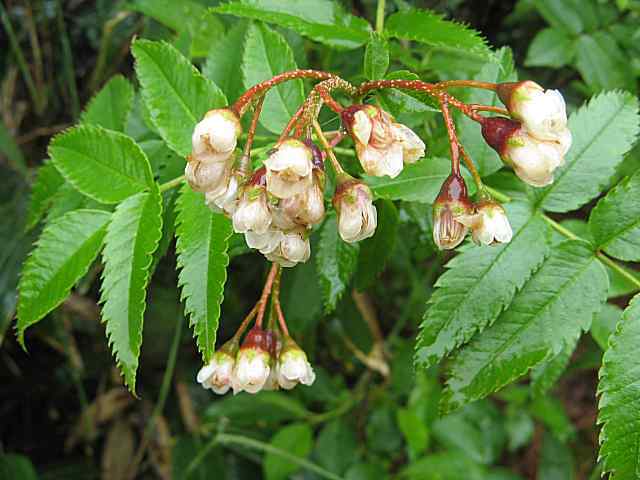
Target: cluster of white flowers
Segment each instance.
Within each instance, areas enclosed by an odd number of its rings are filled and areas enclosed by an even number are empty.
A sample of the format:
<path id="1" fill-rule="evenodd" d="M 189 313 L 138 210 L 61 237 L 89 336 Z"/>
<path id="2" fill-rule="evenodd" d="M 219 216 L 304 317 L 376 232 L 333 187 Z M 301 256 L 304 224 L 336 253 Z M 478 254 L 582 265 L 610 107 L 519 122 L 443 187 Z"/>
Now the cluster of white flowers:
<path id="1" fill-rule="evenodd" d="M 403 169 L 404 165 L 413 163 L 424 156 L 425 144 L 412 130 L 402 124 L 395 122 L 392 116 L 383 110 L 373 105 L 355 105 L 346 109 L 342 114 L 343 122 L 349 131 L 355 143 L 356 152 L 363 168 L 366 173 L 373 176 L 382 176 L 387 175 L 392 178 L 397 177 Z"/>
<path id="2" fill-rule="evenodd" d="M 236 341 L 232 340 L 215 352 L 210 362 L 201 368 L 197 375 L 197 380 L 204 388 L 213 390 L 216 394 L 224 394 L 232 388 L 234 394 L 244 391 L 254 394 L 262 390 L 274 390 L 280 388 L 290 390 L 300 383 L 309 386 L 315 381 L 315 374 L 304 351 L 288 336 L 281 341 L 276 338 L 273 332 L 254 327 L 247 335 L 243 344 L 239 349 Z"/>
<path id="3" fill-rule="evenodd" d="M 558 90 L 545 90 L 533 81 L 499 84 L 498 94 L 514 120 L 520 122 L 519 127 L 513 131 L 499 147 L 499 152 L 505 162 L 513 167 L 517 175 L 525 182 L 536 187 L 543 187 L 553 182 L 555 169 L 564 164 L 564 158 L 571 145 L 572 137 L 567 125 L 566 105 L 563 97 Z"/>

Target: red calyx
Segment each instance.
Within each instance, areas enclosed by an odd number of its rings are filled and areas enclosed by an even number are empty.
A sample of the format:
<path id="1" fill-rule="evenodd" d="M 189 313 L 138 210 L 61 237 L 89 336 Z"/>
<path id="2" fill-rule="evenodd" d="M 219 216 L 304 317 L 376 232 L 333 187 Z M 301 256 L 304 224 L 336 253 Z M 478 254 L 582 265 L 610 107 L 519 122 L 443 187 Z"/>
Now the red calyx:
<path id="1" fill-rule="evenodd" d="M 469 203 L 466 184 L 462 176 L 452 173 L 443 183 L 440 191 L 436 199 L 436 203 L 441 203 L 460 202 Z"/>
<path id="2" fill-rule="evenodd" d="M 324 162 L 323 153 L 318 146 L 309 139 L 303 141 L 310 149 L 312 153 L 312 162 L 314 167 L 324 171 Z"/>
<path id="3" fill-rule="evenodd" d="M 266 167 L 262 166 L 254 172 L 249 181 L 249 185 L 254 186 L 266 186 Z"/>
<path id="4" fill-rule="evenodd" d="M 503 117 L 486 117 L 482 123 L 482 134 L 488 145 L 489 145 L 500 154 L 502 154 L 507 141 L 515 132 L 521 128 L 521 124 L 519 122 Z"/>

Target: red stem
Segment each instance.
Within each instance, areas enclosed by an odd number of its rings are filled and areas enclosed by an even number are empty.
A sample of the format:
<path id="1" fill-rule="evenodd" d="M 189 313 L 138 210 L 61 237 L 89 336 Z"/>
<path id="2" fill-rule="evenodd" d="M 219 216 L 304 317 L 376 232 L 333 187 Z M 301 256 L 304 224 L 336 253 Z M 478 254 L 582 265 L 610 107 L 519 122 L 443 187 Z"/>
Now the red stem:
<path id="1" fill-rule="evenodd" d="M 449 138 L 451 151 L 452 173 L 459 175 L 460 171 L 459 144 L 455 130 L 455 125 L 449 111 L 448 105 L 449 99 L 447 95 L 442 95 L 439 100 L 440 100 L 441 108 Z"/>
<path id="2" fill-rule="evenodd" d="M 283 130 L 278 140 L 278 144 L 282 142 L 286 137 L 288 137 L 293 127 L 297 123 L 301 116 L 304 112 L 305 108 L 305 104 L 303 103 L 296 112 L 291 118 Z M 299 136 L 297 130 L 296 132 L 296 136 Z"/>
<path id="3" fill-rule="evenodd" d="M 289 337 L 289 333 L 281 306 L 279 297 L 280 293 L 280 286 L 281 274 L 282 270 L 280 270 L 276 278 L 273 289 L 273 294 L 272 299 L 279 323 L 281 329 L 285 337 Z"/>
<path id="4" fill-rule="evenodd" d="M 451 80 L 449 81 L 444 81 L 436 83 L 437 87 L 442 89 L 458 87 L 467 87 L 483 89 L 494 91 L 498 88 L 496 83 L 471 80 Z"/>
<path id="5" fill-rule="evenodd" d="M 256 322 L 256 326 L 260 327 L 261 329 L 268 298 L 272 290 L 274 280 L 279 269 L 279 265 L 273 262 L 271 269 L 269 273 L 262 292 L 261 297 L 258 303 L 258 309 Z"/>

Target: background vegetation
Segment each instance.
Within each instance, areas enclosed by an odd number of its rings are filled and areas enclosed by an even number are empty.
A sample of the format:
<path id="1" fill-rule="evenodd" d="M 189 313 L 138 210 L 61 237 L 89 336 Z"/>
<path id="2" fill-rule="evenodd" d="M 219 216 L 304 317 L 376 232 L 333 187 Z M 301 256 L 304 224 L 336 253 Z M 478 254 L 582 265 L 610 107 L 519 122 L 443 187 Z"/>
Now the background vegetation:
<path id="1" fill-rule="evenodd" d="M 355 260 L 352 281 L 346 281 L 315 258 L 283 275 L 283 307 L 294 336 L 309 353 L 318 377 L 312 388 L 298 387 L 293 392 L 214 397 L 194 382 L 202 362 L 183 318 L 171 231 L 165 231 L 149 291 L 136 399 L 127 391 L 113 362 L 98 311 L 100 264 L 94 264 L 65 303 L 26 334 L 27 354 L 22 350 L 13 331 L 18 273 L 43 225 L 71 210 L 99 205 L 56 177 L 55 169 L 41 169 L 51 136 L 78 122 L 110 121 L 142 145 L 160 184 L 179 175 L 185 163 L 162 142 L 138 93 L 130 48 L 133 37 L 167 41 L 195 63 L 232 100 L 256 81 L 296 66 L 332 70 L 355 82 L 385 74 L 385 62 L 364 64 L 368 23 L 376 25 L 378 1 L 301 1 L 293 19 L 279 12 L 207 10 L 215 1 L 2 0 L 0 40 L 0 237 L 4 247 L 0 252 L 0 478 L 223 478 L 470 479 L 599 479 L 596 386 L 603 353 L 622 311 L 638 288 L 632 262 L 625 267 L 626 275 L 609 269 L 608 303 L 594 318 L 588 335 L 528 378 L 445 416 L 438 415 L 446 363 L 415 371 L 412 363 L 417 333 L 428 301 L 450 255 L 437 252 L 432 242 L 429 203 L 399 201 L 386 185 L 377 188 L 382 243 L 365 244 Z M 404 33 L 413 28 L 411 16 L 386 23 L 391 36 L 388 72 L 403 77 L 408 69 L 426 80 L 473 78 L 495 81 L 530 78 L 563 92 L 572 112 L 600 91 L 627 90 L 599 97 L 598 108 L 621 108 L 614 128 L 631 130 L 614 151 L 603 150 L 601 167 L 615 172 L 589 199 L 636 171 L 640 163 L 638 147 L 622 157 L 634 139 L 634 105 L 640 71 L 640 3 L 634 0 L 420 1 L 388 0 L 385 13 L 402 12 L 411 7 L 428 8 L 477 29 L 495 51 L 487 57 L 483 42 L 466 47 L 463 40 L 443 33 L 443 42 L 423 42 Z M 233 236 L 218 339 L 228 339 L 259 294 L 267 265 L 258 254 L 247 254 L 242 238 Z M 446 156 L 448 145 L 437 114 L 416 98 L 392 91 L 377 100 L 423 136 L 431 156 Z M 597 199 L 565 209 L 552 207 L 552 218 L 568 231 L 587 239 L 593 234 L 586 223 Z M 461 122 L 461 134 L 484 174 L 496 171 L 497 157 L 478 143 L 478 132 Z M 503 170 L 487 177 L 489 184 L 514 197 L 525 194 Z M 421 188 L 403 200 L 426 200 L 434 195 Z M 583 300 L 577 291 L 574 305 L 567 305 L 563 315 L 570 316 Z M 272 11 L 289 2 L 252 2 Z M 165 208 L 165 229 L 173 228 L 173 208 Z M 267 146 L 274 134 L 262 127 L 260 145 Z M 164 206 L 174 205 L 175 190 L 164 195 Z M 111 108 L 132 101 L 131 114 Z M 385 271 L 375 268 L 371 258 L 384 259 Z M 324 125 L 328 130 L 339 125 L 327 114 Z M 101 102 L 90 101 L 106 85 Z M 555 229 L 552 245 L 565 239 Z M 251 23 L 257 15 L 268 24 Z"/>

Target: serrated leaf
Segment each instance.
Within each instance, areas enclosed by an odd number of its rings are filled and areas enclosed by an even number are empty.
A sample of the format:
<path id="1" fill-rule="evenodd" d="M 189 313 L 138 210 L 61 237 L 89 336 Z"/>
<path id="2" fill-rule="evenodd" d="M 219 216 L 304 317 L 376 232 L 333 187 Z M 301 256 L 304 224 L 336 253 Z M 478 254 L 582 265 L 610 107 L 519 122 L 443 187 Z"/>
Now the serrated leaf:
<path id="1" fill-rule="evenodd" d="M 634 72 L 627 56 L 610 33 L 603 31 L 598 31 L 591 34 L 584 34 L 579 36 L 576 42 L 576 59 L 574 63 L 575 67 L 580 73 L 587 84 L 593 91 L 608 90 L 620 88 L 634 91 L 636 85 Z"/>
<path id="2" fill-rule="evenodd" d="M 83 209 L 100 210 L 109 211 L 109 206 L 100 203 L 84 195 L 77 190 L 69 183 L 64 183 L 55 193 L 51 199 L 50 205 L 46 213 L 45 222 L 48 223 L 62 216 L 71 211 Z"/>
<path id="3" fill-rule="evenodd" d="M 24 333 L 27 328 L 40 320 L 48 313 L 62 303 L 78 280 L 85 274 L 98 254 L 106 231 L 106 227 L 111 215 L 105 212 L 94 210 L 78 210 L 67 214 L 49 223 L 43 231 L 34 249 L 24 264 L 18 288 L 19 294 L 17 331 L 19 340 L 24 346 Z"/>
<path id="4" fill-rule="evenodd" d="M 289 28 L 316 41 L 338 48 L 356 48 L 366 43 L 369 37 L 370 26 L 366 20 L 349 14 L 336 2 L 328 0 L 297 0 L 293 2 L 275 2 L 271 0 L 241 0 L 227 3 L 213 9 L 219 13 L 258 20 Z"/>
<path id="5" fill-rule="evenodd" d="M 276 448 L 287 452 L 298 457 L 303 458 L 310 453 L 313 446 L 313 432 L 310 426 L 305 423 L 294 423 L 286 426 L 277 431 L 270 440 L 270 445 Z M 281 456 L 267 452 L 264 459 L 263 467 L 266 480 L 286 480 L 290 475 L 299 470 L 300 466 Z"/>
<path id="6" fill-rule="evenodd" d="M 516 293 L 522 287 L 549 252 L 549 228 L 540 216 L 532 213 L 527 204 L 513 202 L 507 205 L 507 213 L 515 234 L 510 243 L 496 246 L 470 248 L 453 258 L 447 265 L 447 270 L 436 282 L 436 289 L 429 300 L 418 338 L 416 350 L 416 364 L 427 367 L 437 362 L 457 347 L 469 341 L 475 335 L 493 324 L 504 308 L 510 304 Z"/>
<path id="7" fill-rule="evenodd" d="M 444 181 L 451 172 L 451 164 L 449 159 L 437 157 L 423 159 L 414 164 L 405 166 L 401 174 L 395 178 L 386 177 L 376 177 L 364 176 L 367 183 L 371 188 L 376 197 L 391 200 L 402 200 L 412 202 L 433 203 Z M 470 193 L 474 192 L 474 185 L 468 173 L 463 172 Z"/>
<path id="8" fill-rule="evenodd" d="M 185 301 L 185 312 L 188 316 L 197 341 L 198 349 L 202 355 L 204 363 L 208 363 L 215 350 L 216 335 L 227 274 L 226 270 L 230 259 L 227 254 L 228 240 L 232 233 L 231 223 L 224 215 L 214 213 L 206 206 L 203 195 L 193 191 L 186 185 L 181 192 L 177 204 L 176 228 L 178 263 L 180 268 L 179 281 L 182 290 L 181 300 Z"/>
<path id="9" fill-rule="evenodd" d="M 387 39 L 377 32 L 372 32 L 369 40 L 366 45 L 364 59 L 364 75 L 370 80 L 377 80 L 383 78 L 389 66 L 389 47 Z"/>
<path id="10" fill-rule="evenodd" d="M 142 339 L 143 317 L 146 306 L 146 290 L 150 277 L 150 265 L 162 233 L 162 197 L 156 188 L 150 191 L 133 195 L 118 205 L 113 215 L 104 241 L 105 245 L 102 256 L 104 265 L 101 290 L 102 320 L 106 325 L 106 333 L 118 365 L 124 376 L 126 384 L 135 395 L 136 374 Z"/>
<path id="11" fill-rule="evenodd" d="M 598 421 L 602 426 L 599 438 L 600 448 L 599 457 L 604 473 L 611 472 L 611 480 L 636 480 L 640 474 L 640 456 L 638 452 L 640 441 L 640 372 L 638 360 L 638 346 L 640 342 L 640 296 L 636 295 L 624 312 L 615 332 L 609 339 L 609 346 L 604 355 L 602 366 L 599 372 L 598 394 L 600 395 Z"/>
<path id="12" fill-rule="evenodd" d="M 155 184 L 147 157 L 138 145 L 129 137 L 121 133 L 90 125 L 80 125 L 70 129 L 55 137 L 51 142 L 48 149 L 52 162 L 67 181 L 82 193 L 102 203 L 117 203 L 130 196 L 145 190 Z"/>
<path id="13" fill-rule="evenodd" d="M 503 166 L 503 162 L 495 151 L 486 142 L 483 138 L 478 124 L 464 115 L 458 121 L 461 140 L 469 154 L 476 164 L 482 176 L 486 176 L 497 171 Z M 495 52 L 495 62 L 489 62 L 484 65 L 478 74 L 474 76 L 474 80 L 497 83 L 515 81 L 517 79 L 512 52 L 508 47 L 504 47 Z M 494 92 L 481 89 L 471 89 L 467 99 L 468 103 L 496 106 L 502 106 Z"/>
<path id="14" fill-rule="evenodd" d="M 30 230 L 35 227 L 51 204 L 52 199 L 61 186 L 65 183 L 64 179 L 52 163 L 47 160 L 38 170 L 37 176 L 32 188 L 27 216 L 26 230 Z"/>
<path id="15" fill-rule="evenodd" d="M 360 242 L 360 249 L 355 277 L 355 285 L 360 290 L 364 290 L 370 286 L 375 282 L 377 277 L 384 269 L 387 260 L 392 253 L 395 243 L 397 234 L 399 219 L 398 212 L 395 206 L 391 201 L 385 200 L 381 200 L 376 203 L 378 223 L 376 230 L 373 236 Z"/>
<path id="16" fill-rule="evenodd" d="M 243 93 L 242 84 L 238 79 L 238 73 L 241 68 L 244 49 L 245 36 L 247 31 L 247 22 L 240 21 L 233 26 L 223 37 L 210 48 L 203 69 L 203 75 L 215 83 L 225 94 L 229 101 L 235 100 Z"/>
<path id="17" fill-rule="evenodd" d="M 244 80 L 244 84 L 247 89 L 254 85 L 285 71 L 293 70 L 297 68 L 292 51 L 283 36 L 263 24 L 251 24 L 248 29 L 244 49 L 242 69 Z M 271 89 L 265 97 L 260 122 L 265 128 L 274 133 L 279 134 L 304 101 L 304 94 L 302 81 L 298 79 L 283 83 Z"/>
<path id="18" fill-rule="evenodd" d="M 191 137 L 193 129 L 208 110 L 225 106 L 227 102 L 223 93 L 215 84 L 205 77 L 174 47 L 167 43 L 136 39 L 131 48 L 136 61 L 136 72 L 142 87 L 142 95 L 154 125 L 170 148 L 183 157 L 187 156 L 191 151 Z"/>
<path id="19" fill-rule="evenodd" d="M 546 394 L 553 386 L 561 376 L 565 370 L 577 345 L 578 337 L 566 344 L 560 352 L 548 360 L 534 367 L 531 372 L 531 381 L 530 388 L 534 396 L 541 396 Z"/>
<path id="20" fill-rule="evenodd" d="M 422 92 L 389 88 L 378 90 L 377 96 L 383 107 L 393 115 L 397 116 L 403 113 L 411 113 L 440 112 L 439 104 L 432 97 Z M 385 80 L 419 80 L 419 75 L 406 70 L 397 70 L 386 75 Z"/>
<path id="21" fill-rule="evenodd" d="M 598 312 L 606 299 L 608 284 L 606 271 L 588 244 L 574 240 L 570 240 L 554 248 L 552 254 L 517 294 L 510 305 L 498 318 L 493 325 L 478 335 L 466 346 L 462 348 L 453 361 L 446 388 L 441 403 L 443 410 L 448 411 L 486 396 L 523 375 L 534 366 L 556 355 L 585 330 L 589 328 L 594 314 Z"/>
<path id="22" fill-rule="evenodd" d="M 321 230 L 317 258 L 317 268 L 324 299 L 325 311 L 329 312 L 334 310 L 339 300 L 347 288 L 349 282 L 356 269 L 359 248 L 358 244 L 348 244 L 341 239 L 338 232 L 336 215 L 329 215 Z"/>
<path id="23" fill-rule="evenodd" d="M 431 11 L 415 9 L 407 9 L 395 13 L 388 17 L 385 24 L 385 31 L 391 36 L 403 39 L 413 40 L 450 51 L 459 51 L 476 54 L 483 57 L 489 57 L 491 53 L 483 37 L 476 31 L 462 24 L 446 20 L 440 15 Z"/>
<path id="24" fill-rule="evenodd" d="M 124 132 L 127 121 L 133 105 L 134 90 L 129 81 L 125 79 L 122 75 L 115 75 L 91 100 L 83 113 L 81 114 L 80 121 L 85 124 L 97 125 L 112 130 Z"/>
<path id="25" fill-rule="evenodd" d="M 539 192 L 538 203 L 544 209 L 555 212 L 566 212 L 578 208 L 597 196 L 607 184 L 615 172 L 616 168 L 635 141 L 640 130 L 640 119 L 638 115 L 638 99 L 629 93 L 617 92 L 607 92 L 594 97 L 569 118 L 569 127 L 573 135 L 573 143 L 565 159 L 565 165 L 557 171 L 554 183 Z"/>
<path id="26" fill-rule="evenodd" d="M 640 261 L 640 173 L 636 173 L 619 184 L 600 200 L 592 211 L 589 218 L 589 226 L 598 247 L 610 255 L 625 261 Z"/>

